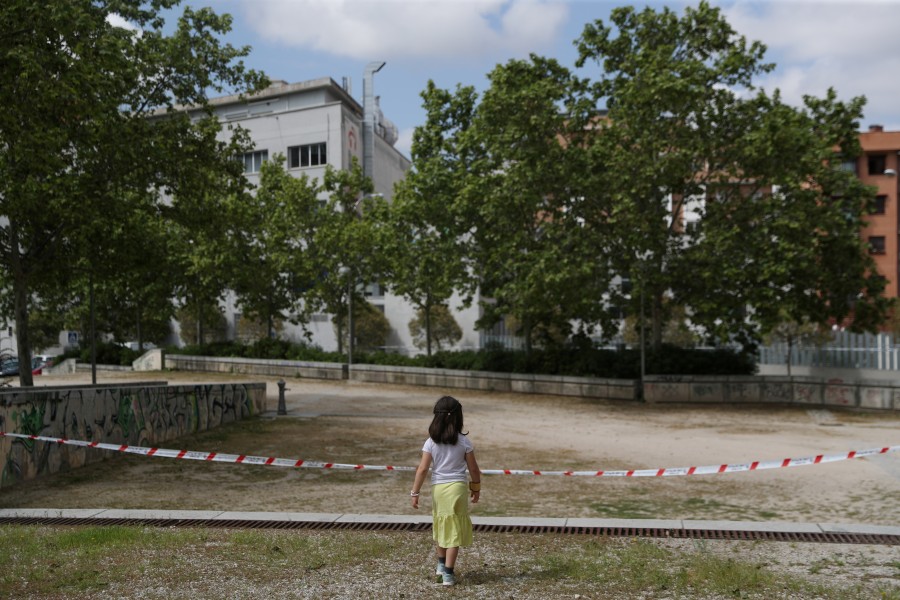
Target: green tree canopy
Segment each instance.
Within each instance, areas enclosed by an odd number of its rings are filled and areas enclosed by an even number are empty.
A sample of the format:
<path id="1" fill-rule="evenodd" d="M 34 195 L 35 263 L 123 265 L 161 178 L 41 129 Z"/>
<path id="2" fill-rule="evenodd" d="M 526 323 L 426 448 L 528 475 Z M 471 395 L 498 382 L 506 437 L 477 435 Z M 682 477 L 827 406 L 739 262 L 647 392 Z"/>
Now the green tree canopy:
<path id="1" fill-rule="evenodd" d="M 106 241 L 102 234 L 132 209 L 124 190 L 166 189 L 186 166 L 224 162 L 215 145 L 198 154 L 193 143 L 212 122 L 196 123 L 185 113 L 170 112 L 176 105 L 207 106 L 207 92 L 250 90 L 263 82 L 262 76 L 246 70 L 239 60 L 248 50 L 221 43 L 219 36 L 230 29 L 230 17 L 218 16 L 209 9 L 184 9 L 174 29 L 167 28 L 162 14 L 177 5 L 177 0 L 122 0 L 110 1 L 82 0 L 44 4 L 23 0 L 10 0 L 0 6 L 0 101 L 6 108 L 0 116 L 0 230 L 0 262 L 9 276 L 5 278 L 16 323 L 18 352 L 23 366 L 30 360 L 29 307 L 43 288 L 52 287 L 64 272 L 73 269 L 100 272 L 98 246 Z M 116 14 L 136 29 L 115 26 L 109 18 Z M 32 383 L 30 370 L 22 366 L 20 381 L 24 386 Z"/>

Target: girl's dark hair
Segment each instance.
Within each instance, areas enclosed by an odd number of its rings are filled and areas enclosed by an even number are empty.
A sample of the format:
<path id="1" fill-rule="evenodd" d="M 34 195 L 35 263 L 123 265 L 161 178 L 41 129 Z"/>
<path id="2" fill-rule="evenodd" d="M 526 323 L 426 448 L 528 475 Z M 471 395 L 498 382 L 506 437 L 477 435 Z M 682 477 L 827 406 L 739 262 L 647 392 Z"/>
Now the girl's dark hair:
<path id="1" fill-rule="evenodd" d="M 438 400 L 433 409 L 434 417 L 429 428 L 429 436 L 436 443 L 454 445 L 458 442 L 458 437 L 461 432 L 467 436 L 467 432 L 462 432 L 463 426 L 463 416 L 461 403 L 451 396 L 444 396 Z"/>

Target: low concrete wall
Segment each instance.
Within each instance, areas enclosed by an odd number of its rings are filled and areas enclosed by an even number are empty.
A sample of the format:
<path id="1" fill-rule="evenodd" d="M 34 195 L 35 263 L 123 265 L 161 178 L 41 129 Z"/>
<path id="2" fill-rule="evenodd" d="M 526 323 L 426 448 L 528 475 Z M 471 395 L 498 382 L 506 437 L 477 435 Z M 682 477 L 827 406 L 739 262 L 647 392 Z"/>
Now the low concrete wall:
<path id="1" fill-rule="evenodd" d="M 397 366 L 355 364 L 348 368 L 347 364 L 239 358 L 186 356 L 169 354 L 165 356 L 165 367 L 177 370 L 223 372 L 286 377 L 294 377 L 412 385 L 458 389 L 472 389 L 524 393 L 547 394 L 623 400 L 634 400 L 638 397 L 634 380 L 627 380 L 455 370 Z"/>
<path id="2" fill-rule="evenodd" d="M 561 376 L 487 372 L 407 367 L 372 365 L 353 365 L 349 372 L 349 379 L 356 381 L 414 385 L 434 387 L 471 389 L 521 393 L 546 394 L 620 400 L 635 400 L 637 396 L 635 382 L 631 380 L 624 380 Z"/>
<path id="3" fill-rule="evenodd" d="M 0 389 L 0 430 L 15 433 L 140 446 L 158 446 L 176 438 L 262 413 L 266 410 L 266 387 L 264 383 L 223 383 L 188 385 L 168 385 L 163 381 L 110 385 Z M 0 441 L 0 487 L 44 474 L 70 470 L 88 463 L 101 461 L 109 452 L 16 438 L 2 437 Z"/>
<path id="4" fill-rule="evenodd" d="M 165 353 L 163 349 L 152 349 L 145 352 L 143 355 L 132 362 L 132 369 L 135 371 L 159 371 L 163 369 L 165 365 Z"/>
<path id="5" fill-rule="evenodd" d="M 223 357 L 211 357 L 167 354 L 164 361 L 165 368 L 176 370 L 231 373 L 288 377 L 301 377 L 334 380 L 348 379 L 346 364 L 264 359 L 254 359 Z"/>
<path id="6" fill-rule="evenodd" d="M 639 399 L 637 381 L 631 380 L 489 372 L 359 364 L 318 363 L 294 361 L 166 355 L 167 368 L 289 377 L 301 377 L 448 388 L 557 395 L 614 400 L 635 401 Z M 644 398 L 647 403 L 713 403 L 811 405 L 900 411 L 900 381 L 805 377 L 763 376 L 671 376 L 649 375 L 645 379 Z"/>
<path id="7" fill-rule="evenodd" d="M 900 411 L 900 382 L 889 380 L 847 380 L 836 378 L 770 376 L 722 377 L 679 376 L 647 376 L 645 383 L 645 400 L 649 403 L 667 403 L 678 402 L 705 403 L 780 404 L 856 408 Z"/>

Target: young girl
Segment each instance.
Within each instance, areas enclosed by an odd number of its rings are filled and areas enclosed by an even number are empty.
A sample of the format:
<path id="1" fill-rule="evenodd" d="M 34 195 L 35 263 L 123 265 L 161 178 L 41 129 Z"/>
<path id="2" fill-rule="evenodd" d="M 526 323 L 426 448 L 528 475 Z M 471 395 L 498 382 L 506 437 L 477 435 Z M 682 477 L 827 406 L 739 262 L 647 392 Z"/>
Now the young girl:
<path id="1" fill-rule="evenodd" d="M 433 537 L 437 545 L 438 564 L 436 573 L 441 577 L 443 585 L 451 586 L 456 584 L 454 569 L 460 547 L 471 545 L 473 538 L 471 521 L 468 508 L 467 494 L 475 504 L 479 501 L 481 473 L 476 462 L 473 446 L 463 431 L 462 405 L 454 397 L 444 396 L 437 401 L 433 410 L 434 416 L 429 429 L 429 437 L 424 444 L 422 458 L 416 472 L 413 488 L 410 494 L 413 508 L 418 509 L 419 492 L 429 469 L 433 465 L 431 479 L 432 489 Z M 467 468 L 472 481 L 467 485 Z"/>

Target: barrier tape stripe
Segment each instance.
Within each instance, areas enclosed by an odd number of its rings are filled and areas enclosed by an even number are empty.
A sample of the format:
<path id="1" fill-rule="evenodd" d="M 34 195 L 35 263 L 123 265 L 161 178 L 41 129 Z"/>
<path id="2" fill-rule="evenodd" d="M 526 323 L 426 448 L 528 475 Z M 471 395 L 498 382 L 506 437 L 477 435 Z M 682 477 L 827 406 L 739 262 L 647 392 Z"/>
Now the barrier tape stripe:
<path id="1" fill-rule="evenodd" d="M 556 471 L 493 469 L 482 470 L 482 474 L 489 475 L 579 476 L 602 477 L 663 477 L 731 473 L 822 464 L 900 451 L 899 445 L 828 455 L 821 454 L 809 457 L 764 461 L 755 461 L 748 463 L 682 467 L 626 470 Z M 180 459 L 299 468 L 382 471 L 415 471 L 416 467 L 381 465 L 347 464 L 305 460 L 228 454 L 122 445 L 4 432 L 0 430 L 0 436 L 115 451 L 146 456 Z"/>

